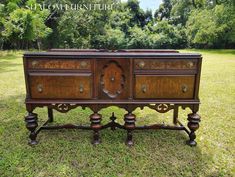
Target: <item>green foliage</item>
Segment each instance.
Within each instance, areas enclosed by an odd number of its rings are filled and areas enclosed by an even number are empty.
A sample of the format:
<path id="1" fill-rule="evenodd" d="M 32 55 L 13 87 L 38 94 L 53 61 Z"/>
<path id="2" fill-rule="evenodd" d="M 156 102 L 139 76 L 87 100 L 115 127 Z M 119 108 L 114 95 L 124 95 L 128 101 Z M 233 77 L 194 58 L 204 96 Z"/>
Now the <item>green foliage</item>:
<path id="1" fill-rule="evenodd" d="M 154 15 L 155 17 L 156 18 L 161 21 L 161 20 L 165 20 L 170 18 L 170 15 L 172 7 L 172 1 L 170 0 L 163 0 L 163 2 L 164 3 L 160 4 L 158 11 L 157 9 Z"/>
<path id="2" fill-rule="evenodd" d="M 5 17 L 2 21 L 3 30 L 2 32 L 2 36 L 6 38 L 9 43 L 11 43 L 12 47 L 17 48 L 21 48 L 28 47 L 29 42 L 33 42 L 41 39 L 46 37 L 51 31 L 45 24 L 45 21 L 49 13 L 49 11 L 45 10 L 33 10 L 23 7 L 19 7 L 19 2 L 21 1 L 13 0 L 7 4 L 5 8 L 6 12 Z M 36 1 L 34 0 L 30 0 L 32 1 L 27 1 L 25 5 L 29 3 L 36 3 Z"/>
<path id="3" fill-rule="evenodd" d="M 0 49 L 4 48 L 3 47 L 3 44 L 5 39 L 3 35 L 4 25 L 4 14 L 3 16 L 4 8 L 4 4 L 0 4 Z"/>
<path id="4" fill-rule="evenodd" d="M 107 28 L 106 30 L 105 28 L 105 35 L 100 36 L 100 40 L 102 44 L 101 44 L 100 48 L 111 49 L 113 50 L 118 49 L 126 48 L 126 44 L 125 33 L 121 31 L 121 30 L 117 28 L 115 29 L 111 28 Z"/>
<path id="5" fill-rule="evenodd" d="M 210 9 L 205 9 L 201 10 L 197 9 L 193 11 L 189 18 L 188 23 L 187 21 L 186 31 L 188 38 L 190 44 L 195 47 L 218 48 L 223 47 L 221 48 L 228 47 L 234 44 L 234 40 L 235 20 L 234 11 L 232 11 L 232 9 L 227 6 L 223 5 L 218 5 L 214 7 L 216 8 Z"/>
<path id="6" fill-rule="evenodd" d="M 130 25 L 130 21 L 132 17 L 131 13 L 130 15 L 130 11 L 129 9 L 125 9 L 127 10 L 117 11 L 116 10 L 112 12 L 109 18 L 109 24 L 111 27 L 112 28 L 120 28 L 123 32 L 127 33 Z"/>
<path id="7" fill-rule="evenodd" d="M 180 24 L 185 25 L 192 10 L 193 9 L 192 0 L 185 0 L 177 1 L 179 0 L 174 0 L 173 2 L 173 6 L 171 11 L 170 13 L 171 19 L 174 25 L 175 23 L 175 25 Z"/>
<path id="8" fill-rule="evenodd" d="M 140 27 L 144 27 L 147 23 L 148 21 L 145 20 L 149 17 L 149 11 L 146 15 L 145 12 L 140 8 L 139 1 L 137 0 L 128 0 L 127 3 L 126 8 L 130 10 L 130 13 L 132 17 L 130 21 L 130 26 L 132 27 L 136 25 Z"/>
<path id="9" fill-rule="evenodd" d="M 105 11 L 83 10 L 67 11 L 55 9 L 43 10 L 39 8 L 30 10 L 32 9 L 26 8 L 33 4 L 43 3 L 47 4 L 64 3 L 68 4 L 75 3 L 106 3 L 110 4 L 120 1 L 116 0 L 101 1 L 103 0 L 78 0 L 55 0 L 49 1 L 37 0 L 29 0 L 25 1 L 17 0 L 8 0 L 0 4 L 0 48 L 27 48 L 28 46 L 35 47 L 36 43 L 40 49 L 42 44 L 44 48 L 62 47 L 63 48 L 105 48 L 109 49 L 118 48 L 183 48 L 187 47 L 206 48 L 231 48 L 235 47 L 235 24 L 234 7 L 235 5 L 233 0 L 180 0 L 163 0 L 163 2 L 153 15 L 151 10 L 144 11 L 141 7 L 138 0 L 129 0 L 118 5 L 116 9 Z"/>
<path id="10" fill-rule="evenodd" d="M 136 26 L 135 26 L 129 30 L 130 34 L 129 39 L 128 48 L 134 48 L 138 49 L 145 48 L 150 48 L 149 33 L 147 30 L 148 29 L 143 30 L 140 28 Z"/>
<path id="11" fill-rule="evenodd" d="M 185 37 L 183 32 L 180 28 L 170 24 L 168 21 L 164 20 L 159 22 L 152 28 L 153 32 L 152 37 L 149 38 L 152 39 L 152 44 L 153 48 L 177 48 L 184 47 L 185 45 L 185 41 L 184 37 Z"/>

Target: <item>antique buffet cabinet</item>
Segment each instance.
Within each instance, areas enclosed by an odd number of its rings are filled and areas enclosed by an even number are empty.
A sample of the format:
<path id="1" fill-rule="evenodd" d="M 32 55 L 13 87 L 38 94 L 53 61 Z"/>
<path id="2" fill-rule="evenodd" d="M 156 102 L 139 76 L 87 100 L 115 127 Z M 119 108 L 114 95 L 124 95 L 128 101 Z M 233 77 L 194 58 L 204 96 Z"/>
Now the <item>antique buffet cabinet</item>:
<path id="1" fill-rule="evenodd" d="M 29 145 L 37 144 L 36 137 L 41 130 L 69 128 L 90 130 L 94 131 L 92 141 L 95 145 L 100 143 L 100 130 L 107 128 L 115 129 L 120 128 L 127 131 L 126 145 L 133 145 L 132 135 L 134 130 L 151 129 L 158 129 L 181 130 L 185 131 L 189 136 L 188 144 L 192 146 L 196 145 L 195 136 L 195 132 L 199 127 L 200 117 L 197 113 L 199 109 L 200 100 L 198 96 L 202 58 L 200 54 L 194 54 L 180 53 L 174 50 L 120 50 L 116 51 L 100 50 L 53 49 L 47 52 L 31 53 L 25 53 L 23 57 L 27 95 L 25 101 L 28 114 L 25 117 L 26 127 L 30 131 L 29 140 Z M 72 124 L 60 125 L 47 124 L 54 121 L 53 110 L 65 113 L 78 107 L 89 108 L 94 112 L 89 116 L 90 125 L 76 125 Z M 135 123 L 138 119 L 133 112 L 136 108 L 142 108 L 148 107 L 160 113 L 165 113 L 172 110 L 173 114 L 173 121 L 172 125 L 159 124 L 138 126 Z M 108 124 L 102 125 L 102 116 L 99 111 L 110 106 L 116 106 L 124 109 L 128 112 L 123 116 L 125 124 L 122 125 L 116 122 L 115 114 L 113 113 Z M 48 120 L 42 125 L 38 126 L 38 114 L 34 113 L 36 107 L 47 107 L 48 111 Z M 178 112 L 180 107 L 184 109 L 189 107 L 191 111 L 187 118 L 188 124 L 186 128 L 178 119 Z"/>

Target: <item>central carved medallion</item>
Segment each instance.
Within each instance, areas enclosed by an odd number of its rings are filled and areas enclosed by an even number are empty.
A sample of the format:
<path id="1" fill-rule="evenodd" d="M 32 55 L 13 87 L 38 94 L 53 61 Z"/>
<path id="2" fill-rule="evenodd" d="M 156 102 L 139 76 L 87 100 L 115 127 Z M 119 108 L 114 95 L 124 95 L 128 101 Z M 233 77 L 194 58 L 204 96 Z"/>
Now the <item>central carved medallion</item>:
<path id="1" fill-rule="evenodd" d="M 120 66 L 118 62 L 114 61 L 110 61 L 103 67 L 101 76 L 101 80 L 102 90 L 107 96 L 111 98 L 115 98 L 122 93 L 122 92 L 124 88 L 125 78 L 122 67 Z"/>

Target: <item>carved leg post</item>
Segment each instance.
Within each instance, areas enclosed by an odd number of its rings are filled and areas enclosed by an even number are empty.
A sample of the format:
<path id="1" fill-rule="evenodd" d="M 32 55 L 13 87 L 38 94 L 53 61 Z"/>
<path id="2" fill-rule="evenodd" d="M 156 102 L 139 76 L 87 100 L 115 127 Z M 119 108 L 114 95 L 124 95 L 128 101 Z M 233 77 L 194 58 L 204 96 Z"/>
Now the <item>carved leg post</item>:
<path id="1" fill-rule="evenodd" d="M 30 132 L 29 139 L 30 137 L 29 145 L 36 145 L 37 143 L 36 139 L 37 135 L 35 131 L 38 125 L 37 120 L 38 119 L 37 114 L 33 113 L 28 113 L 27 117 L 26 115 L 25 117 L 26 127 Z"/>
<path id="2" fill-rule="evenodd" d="M 174 109 L 173 118 L 173 123 L 176 125 L 178 122 L 178 113 L 179 109 L 178 105 L 174 105 Z"/>
<path id="3" fill-rule="evenodd" d="M 114 114 L 114 112 L 113 112 L 111 117 L 110 118 L 112 124 L 111 125 L 111 130 L 114 130 L 112 131 L 116 130 L 115 123 L 116 118 L 117 119 Z"/>
<path id="4" fill-rule="evenodd" d="M 91 115 L 90 118 L 91 123 L 91 127 L 94 131 L 92 143 L 95 145 L 100 144 L 101 140 L 100 142 L 99 130 L 101 129 L 101 124 L 102 116 L 100 114 L 96 113 L 95 113 Z"/>
<path id="5" fill-rule="evenodd" d="M 132 132 L 135 127 L 136 116 L 134 115 L 135 114 L 129 113 L 125 115 L 124 118 L 125 123 L 124 126 L 126 129 L 127 130 L 127 134 L 126 145 L 131 146 L 133 145 L 133 141 L 132 139 L 133 137 Z"/>
<path id="6" fill-rule="evenodd" d="M 51 124 L 54 120 L 53 113 L 53 109 L 52 109 L 48 107 L 48 119 Z"/>
<path id="7" fill-rule="evenodd" d="M 196 139 L 196 135 L 195 132 L 199 127 L 200 118 L 202 118 L 196 113 L 192 113 L 188 115 L 188 126 L 191 131 L 189 135 L 190 140 L 187 141 L 187 144 L 191 146 L 196 146 L 197 142 L 196 144 L 196 141 L 193 141 Z"/>

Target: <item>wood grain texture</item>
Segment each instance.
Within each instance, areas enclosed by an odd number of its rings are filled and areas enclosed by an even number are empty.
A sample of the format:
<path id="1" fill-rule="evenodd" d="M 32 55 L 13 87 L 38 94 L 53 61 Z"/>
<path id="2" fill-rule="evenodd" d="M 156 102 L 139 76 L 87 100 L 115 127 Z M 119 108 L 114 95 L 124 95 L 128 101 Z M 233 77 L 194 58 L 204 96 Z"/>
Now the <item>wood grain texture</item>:
<path id="1" fill-rule="evenodd" d="M 170 75 L 166 76 L 162 75 L 163 76 L 151 75 L 136 75 L 135 80 L 135 98 L 138 99 L 159 99 L 163 98 L 170 99 L 179 99 L 177 98 L 186 99 L 184 98 L 192 99 L 194 95 L 194 90 L 195 76 L 180 76 Z"/>
<path id="2" fill-rule="evenodd" d="M 118 63 L 114 61 L 111 61 L 105 65 L 102 71 L 101 79 L 101 83 L 103 92 L 109 96 L 111 98 L 115 98 L 123 92 L 125 80 L 124 71 Z"/>
<path id="3" fill-rule="evenodd" d="M 189 145 L 196 145 L 195 138 L 195 132 L 199 125 L 200 118 L 197 114 L 200 102 L 198 96 L 201 67 L 201 54 L 183 54 L 176 51 L 164 50 L 113 50 L 115 51 L 87 49 L 83 50 L 71 49 L 56 49 L 48 52 L 34 53 L 28 53 L 24 54 L 24 65 L 27 95 L 25 103 L 28 114 L 25 118 L 26 126 L 30 131 L 30 145 L 36 144 L 36 137 L 40 130 L 45 129 L 75 128 L 80 129 L 93 130 L 93 144 L 100 144 L 100 138 L 99 131 L 109 127 L 113 130 L 120 128 L 127 130 L 127 136 L 126 145 L 133 145 L 133 141 L 132 130 L 153 129 L 158 129 L 185 130 L 189 135 L 190 140 Z M 52 109 L 56 110 L 62 113 L 66 113 L 80 106 L 83 108 L 89 108 L 93 111 L 90 117 L 91 126 L 78 126 L 69 124 L 60 126 L 48 126 L 47 123 L 53 121 Z M 160 113 L 166 113 L 174 108 L 174 113 L 173 117 L 175 126 L 170 126 L 163 124 L 157 124 L 146 126 L 135 126 L 136 117 L 132 112 L 138 108 L 142 109 L 146 106 Z M 102 115 L 98 113 L 103 109 L 114 105 L 127 111 L 127 113 L 124 117 L 125 125 L 115 122 L 116 116 L 112 113 L 111 122 L 101 126 L 101 121 Z M 47 122 L 41 127 L 37 129 L 37 115 L 33 112 L 35 108 L 47 106 L 49 118 Z M 191 109 L 193 113 L 188 116 L 189 124 L 189 130 L 185 128 L 182 124 L 178 122 L 178 109 L 180 106 L 184 109 L 187 107 Z"/>
<path id="4" fill-rule="evenodd" d="M 97 70 L 96 77 L 97 75 L 96 82 L 96 86 L 98 86 L 98 98 L 101 99 L 128 99 L 129 97 L 130 77 L 130 69 L 129 71 L 130 64 L 130 60 L 122 59 L 112 59 L 108 60 L 97 60 Z"/>
<path id="5" fill-rule="evenodd" d="M 179 69 L 186 70 L 184 69 L 196 70 L 197 68 L 197 60 L 189 60 L 181 59 L 183 60 L 175 59 L 161 60 L 160 58 L 159 60 L 153 59 L 135 59 L 134 64 L 135 69 L 138 70 L 163 70 L 176 69 L 181 70 Z"/>
<path id="6" fill-rule="evenodd" d="M 65 59 L 49 59 L 51 60 L 43 59 L 32 59 L 28 61 L 28 68 L 31 69 L 62 69 L 79 70 L 91 70 L 91 61 L 87 59 L 82 60 L 70 59 L 71 60 Z"/>
<path id="7" fill-rule="evenodd" d="M 92 78 L 90 74 L 86 74 L 74 76 L 53 75 L 49 76 L 45 75 L 39 75 L 35 74 L 37 75 L 29 75 L 30 85 L 31 98 L 50 99 L 88 99 L 92 98 Z"/>

